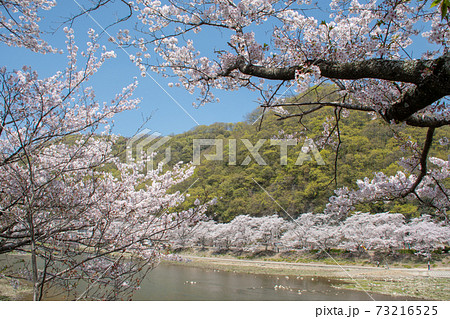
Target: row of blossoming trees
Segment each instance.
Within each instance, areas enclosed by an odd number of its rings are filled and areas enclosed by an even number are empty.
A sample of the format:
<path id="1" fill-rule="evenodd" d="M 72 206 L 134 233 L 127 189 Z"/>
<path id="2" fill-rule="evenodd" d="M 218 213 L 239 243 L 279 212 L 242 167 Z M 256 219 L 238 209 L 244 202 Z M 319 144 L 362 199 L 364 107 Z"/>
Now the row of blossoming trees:
<path id="1" fill-rule="evenodd" d="M 339 248 L 350 251 L 374 250 L 384 252 L 391 252 L 397 249 L 413 249 L 419 254 L 428 256 L 430 252 L 450 245 L 450 230 L 443 222 L 435 222 L 431 217 L 427 215 L 413 219 L 407 222 L 402 214 L 384 213 L 377 214 L 363 213 L 357 213 L 338 223 L 330 220 L 329 215 L 321 214 L 306 213 L 291 221 L 282 218 L 277 215 L 262 217 L 253 217 L 246 215 L 238 216 L 228 223 L 217 223 L 213 221 L 203 221 L 194 226 L 184 225 L 169 232 L 167 237 L 178 247 L 215 247 L 219 249 L 235 249 L 252 250 L 264 248 L 289 250 L 293 249 L 308 250 L 328 250 L 332 248 Z"/>

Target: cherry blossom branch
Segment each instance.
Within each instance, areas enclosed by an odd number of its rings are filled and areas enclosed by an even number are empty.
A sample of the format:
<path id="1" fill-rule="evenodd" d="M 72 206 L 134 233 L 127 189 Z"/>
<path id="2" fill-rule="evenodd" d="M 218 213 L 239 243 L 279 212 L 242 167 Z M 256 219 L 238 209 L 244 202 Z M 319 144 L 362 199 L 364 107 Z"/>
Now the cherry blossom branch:
<path id="1" fill-rule="evenodd" d="M 401 195 L 401 197 L 405 197 L 411 193 L 415 192 L 416 189 L 426 175 L 427 173 L 427 164 L 428 154 L 432 144 L 434 132 L 435 132 L 435 127 L 431 127 L 427 129 L 427 134 L 422 152 L 420 160 L 420 173 L 413 185 L 406 191 Z"/>
<path id="2" fill-rule="evenodd" d="M 407 82 L 416 84 L 416 86 L 405 93 L 400 100 L 387 109 L 383 116 L 387 122 L 394 120 L 400 122 L 406 120 L 415 113 L 450 94 L 450 82 L 446 79 L 450 78 L 450 52 L 436 59 L 432 60 L 395 61 L 378 59 L 366 60 L 358 62 L 338 63 L 321 60 L 311 61 L 306 61 L 305 66 L 312 65 L 319 67 L 321 76 L 333 79 L 346 80 L 366 79 L 370 78 L 383 80 Z M 282 68 L 265 67 L 248 64 L 242 56 L 236 59 L 236 63 L 226 70 L 222 75 L 227 77 L 232 71 L 237 69 L 244 74 L 261 78 L 275 80 L 294 80 L 298 72 L 307 74 L 309 69 L 302 66 Z M 368 110 L 368 107 L 357 107 L 361 110 Z M 439 125 L 446 125 L 446 122 L 439 121 Z M 431 74 L 425 75 L 428 70 L 433 70 Z M 420 122 L 423 126 L 424 122 Z"/>

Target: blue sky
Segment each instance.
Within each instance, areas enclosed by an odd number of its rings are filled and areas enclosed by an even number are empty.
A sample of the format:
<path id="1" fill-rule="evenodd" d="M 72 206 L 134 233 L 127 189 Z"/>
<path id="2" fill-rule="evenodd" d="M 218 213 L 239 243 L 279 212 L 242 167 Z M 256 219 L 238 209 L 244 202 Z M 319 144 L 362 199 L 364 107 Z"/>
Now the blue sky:
<path id="1" fill-rule="evenodd" d="M 133 82 L 133 78 L 137 77 L 139 84 L 134 96 L 142 99 L 139 109 L 123 112 L 114 118 L 113 133 L 125 136 L 133 136 L 143 123 L 143 118 L 151 116 L 150 121 L 146 123 L 144 127 L 161 133 L 164 135 L 181 133 L 195 127 L 198 123 L 202 125 L 207 125 L 217 122 L 235 122 L 243 120 L 246 114 L 258 107 L 256 94 L 243 90 L 231 92 L 216 92 L 221 102 L 206 105 L 198 108 L 193 108 L 192 103 L 196 101 L 197 94 L 192 95 L 183 89 L 168 86 L 168 82 L 175 82 L 175 79 L 167 79 L 155 73 L 150 73 L 155 81 L 148 77 L 141 77 L 135 65 L 131 63 L 126 53 L 110 43 L 103 41 L 107 48 L 116 52 L 118 58 L 107 61 L 96 75 L 87 83 L 95 89 L 99 102 L 108 101 L 125 86 Z M 8 70 L 17 69 L 27 65 L 38 71 L 40 77 L 46 77 L 65 67 L 67 62 L 66 53 L 60 54 L 37 54 L 23 48 L 15 48 L 0 44 L 1 65 L 6 66 Z M 47 13 L 41 29 L 48 30 L 58 27 L 63 16 L 67 17 L 69 13 L 77 11 L 77 5 L 71 0 L 60 1 L 56 7 Z M 74 26 L 76 43 L 82 51 L 85 47 L 87 29 L 92 28 L 99 32 L 100 28 L 90 17 L 81 17 Z M 54 34 L 43 36 L 55 47 L 64 49 L 65 36 L 61 29 Z M 92 15 L 101 24 L 106 23 L 105 12 L 112 14 L 107 17 L 110 22 L 116 12 L 105 10 Z M 202 41 L 208 42 L 208 38 Z M 158 82 L 164 90 L 157 84 Z"/>

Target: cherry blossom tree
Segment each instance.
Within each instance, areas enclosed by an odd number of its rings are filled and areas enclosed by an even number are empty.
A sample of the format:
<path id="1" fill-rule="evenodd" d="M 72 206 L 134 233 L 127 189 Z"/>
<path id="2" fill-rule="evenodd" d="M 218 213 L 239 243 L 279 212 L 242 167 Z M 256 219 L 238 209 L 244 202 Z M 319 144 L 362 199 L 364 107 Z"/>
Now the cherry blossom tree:
<path id="1" fill-rule="evenodd" d="M 203 221 L 198 223 L 193 231 L 192 236 L 192 241 L 195 245 L 199 245 L 202 249 L 206 248 L 208 246 L 212 246 L 215 238 L 214 237 L 215 228 L 217 227 L 215 221 L 211 220 L 207 221 Z"/>
<path id="2" fill-rule="evenodd" d="M 214 246 L 219 248 L 220 249 L 225 249 L 227 250 L 231 248 L 233 244 L 234 235 L 231 231 L 231 227 L 230 223 L 218 223 L 215 228 L 214 237 L 215 238 L 214 242 Z"/>
<path id="3" fill-rule="evenodd" d="M 287 230 L 282 237 L 282 244 L 286 247 L 294 248 L 299 249 L 304 249 L 308 248 L 308 239 L 309 231 L 315 224 L 319 222 L 318 214 L 309 213 L 305 213 L 300 215 L 297 219 L 288 225 Z"/>
<path id="4" fill-rule="evenodd" d="M 137 65 L 161 72 L 171 69 L 186 89 L 199 88 L 202 95 L 202 102 L 212 102 L 214 98 L 211 88 L 232 89 L 243 87 L 256 89 L 261 88 L 261 79 L 276 80 L 302 88 L 319 78 L 335 80 L 344 99 L 336 107 L 375 112 L 387 121 L 402 122 L 417 126 L 436 127 L 448 124 L 448 110 L 443 99 L 449 92 L 446 80 L 448 76 L 448 19 L 427 1 L 348 1 L 332 0 L 327 7 L 317 8 L 308 1 L 241 1 L 236 3 L 229 1 L 164 2 L 156 1 L 135 1 L 134 8 L 142 25 L 142 38 L 134 37 L 127 29 L 120 33 L 117 40 L 135 46 L 141 51 L 133 58 Z M 195 34 L 213 28 L 223 31 L 222 47 L 211 46 L 211 52 L 217 59 L 195 49 Z M 416 35 L 421 35 L 432 45 L 423 47 L 416 60 L 411 58 L 407 52 Z M 155 52 L 161 59 L 156 65 L 147 51 L 151 43 L 156 46 Z M 271 26 L 263 29 L 270 32 L 262 42 L 255 30 L 266 24 Z M 314 17 L 314 10 L 323 9 L 329 15 L 322 20 Z M 267 94 L 266 106 L 272 106 L 276 100 L 274 94 Z"/>
<path id="5" fill-rule="evenodd" d="M 332 248 L 337 246 L 339 242 L 339 238 L 340 234 L 339 232 L 340 228 L 336 225 L 316 225 L 311 228 L 308 232 L 307 243 L 311 249 L 328 251 Z"/>
<path id="6" fill-rule="evenodd" d="M 425 215 L 418 218 L 414 218 L 411 222 L 403 226 L 398 232 L 403 233 L 405 239 L 405 243 L 418 252 L 429 257 L 432 250 L 440 248 L 450 244 L 450 234 L 448 226 L 442 222 L 435 222 L 429 215 Z"/>
<path id="7" fill-rule="evenodd" d="M 250 248 L 255 245 L 258 239 L 258 234 L 261 230 L 260 225 L 259 218 L 252 217 L 248 215 L 241 215 L 235 217 L 230 223 L 230 230 L 233 235 L 232 244 L 234 247 L 241 248 Z"/>
<path id="8" fill-rule="evenodd" d="M 274 215 L 262 217 L 257 219 L 258 221 L 258 231 L 256 235 L 256 239 L 260 244 L 264 245 L 265 249 L 267 250 L 269 246 L 273 247 L 275 248 L 279 243 L 281 237 L 286 230 L 286 221 L 282 218 L 275 214 Z"/>
<path id="9" fill-rule="evenodd" d="M 112 150 L 116 137 L 110 134 L 108 127 L 114 115 L 136 107 L 140 100 L 131 98 L 137 82 L 126 87 L 108 103 L 99 104 L 96 100 L 94 90 L 87 85 L 89 80 L 114 53 L 99 45 L 94 31 L 90 29 L 86 50 L 80 53 L 74 42 L 73 30 L 66 28 L 68 63 L 66 69 L 42 80 L 30 67 L 12 71 L 0 68 L 0 122 L 0 253 L 23 253 L 24 265 L 14 273 L 14 266 L 8 269 L 8 275 L 30 281 L 33 285 L 33 300 L 40 300 L 49 294 L 64 293 L 68 298 L 89 299 L 108 299 L 129 298 L 147 272 L 157 264 L 160 258 L 160 248 L 165 245 L 167 231 L 184 223 L 197 221 L 207 207 L 200 203 L 192 210 L 175 212 L 175 207 L 184 200 L 184 195 L 178 192 L 169 195 L 168 189 L 192 175 L 193 167 L 176 166 L 171 170 L 165 170 L 160 166 L 154 170 L 145 170 L 145 162 L 122 164 Z"/>
<path id="10" fill-rule="evenodd" d="M 207 231 L 213 229 L 211 228 L 215 226 L 209 222 L 198 222 L 202 219 L 200 215 L 193 219 L 189 218 L 178 223 L 176 227 L 171 228 L 165 235 L 164 240 L 169 244 L 171 249 L 183 249 L 187 247 L 191 247 L 199 242 L 203 247 L 209 238 L 208 237 Z"/>
<path id="11" fill-rule="evenodd" d="M 404 226 L 404 216 L 400 214 L 382 213 L 378 214 L 362 213 L 356 213 L 345 220 L 341 226 L 341 232 L 344 238 L 342 243 L 342 247 L 348 250 L 373 249 L 376 250 L 386 250 L 391 251 L 395 248 L 399 248 L 402 246 L 398 230 Z"/>

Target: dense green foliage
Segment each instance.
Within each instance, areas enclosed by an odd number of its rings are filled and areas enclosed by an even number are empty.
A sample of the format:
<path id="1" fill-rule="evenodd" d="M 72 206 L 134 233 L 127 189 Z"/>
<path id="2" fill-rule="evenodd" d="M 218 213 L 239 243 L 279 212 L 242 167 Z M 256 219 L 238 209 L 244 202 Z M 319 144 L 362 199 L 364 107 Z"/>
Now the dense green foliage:
<path id="1" fill-rule="evenodd" d="M 396 162 L 402 157 L 412 155 L 412 149 L 399 147 L 410 134 L 417 143 L 420 151 L 427 129 L 398 126 L 394 129 L 381 120 L 372 120 L 371 115 L 364 112 L 352 112 L 344 118 L 342 113 L 339 123 L 341 144 L 339 148 L 335 175 L 335 147 L 327 146 L 319 151 L 326 164 L 322 166 L 317 164 L 311 151 L 311 161 L 306 161 L 301 165 L 295 165 L 306 137 L 316 140 L 322 136 L 324 119 L 329 118 L 331 125 L 335 122 L 335 109 L 325 108 L 303 117 L 300 124 L 298 118 L 292 118 L 281 121 L 271 113 L 266 113 L 260 126 L 262 110 L 258 109 L 248 115 L 246 121 L 235 123 L 217 123 L 207 126 L 199 126 L 187 132 L 173 136 L 161 149 L 160 154 L 156 155 L 155 163 L 162 160 L 166 146 L 171 146 L 171 165 L 181 161 L 187 163 L 193 160 L 193 139 L 222 139 L 224 148 L 223 161 L 206 160 L 203 155 L 194 175 L 182 184 L 177 185 L 176 190 L 183 192 L 193 183 L 189 189 L 190 197 L 185 203 L 186 208 L 197 198 L 204 200 L 218 197 L 218 203 L 210 213 L 216 220 L 226 222 L 241 214 L 256 216 L 268 215 L 278 212 L 284 215 L 275 200 L 293 217 L 306 212 L 321 212 L 335 189 L 344 186 L 355 189 L 357 180 L 366 177 L 372 178 L 374 173 L 380 171 L 391 175 L 402 169 Z M 428 209 L 417 202 L 396 201 L 389 203 L 384 202 L 362 205 L 356 208 L 361 211 L 402 213 L 410 217 L 416 216 Z M 287 165 L 280 165 L 280 145 L 270 145 L 270 140 L 280 133 L 296 135 L 300 139 L 297 145 L 288 147 Z M 443 137 L 450 136 L 450 127 L 444 127 L 436 130 L 434 141 L 430 155 L 446 159 L 448 155 L 448 145 L 440 145 L 438 141 Z M 241 140 L 248 139 L 254 146 L 259 139 L 267 139 L 258 152 L 268 165 L 262 166 L 257 164 Z M 229 139 L 236 139 L 237 165 L 230 165 L 229 156 Z M 215 154 L 215 146 L 201 148 L 204 154 Z M 240 165 L 248 155 L 253 160 L 247 165 Z M 273 198 L 269 197 L 258 184 L 262 186 Z M 127 141 L 122 140 L 122 149 Z M 329 87 L 322 90 L 332 92 Z M 303 100 L 309 100 L 307 95 Z"/>

